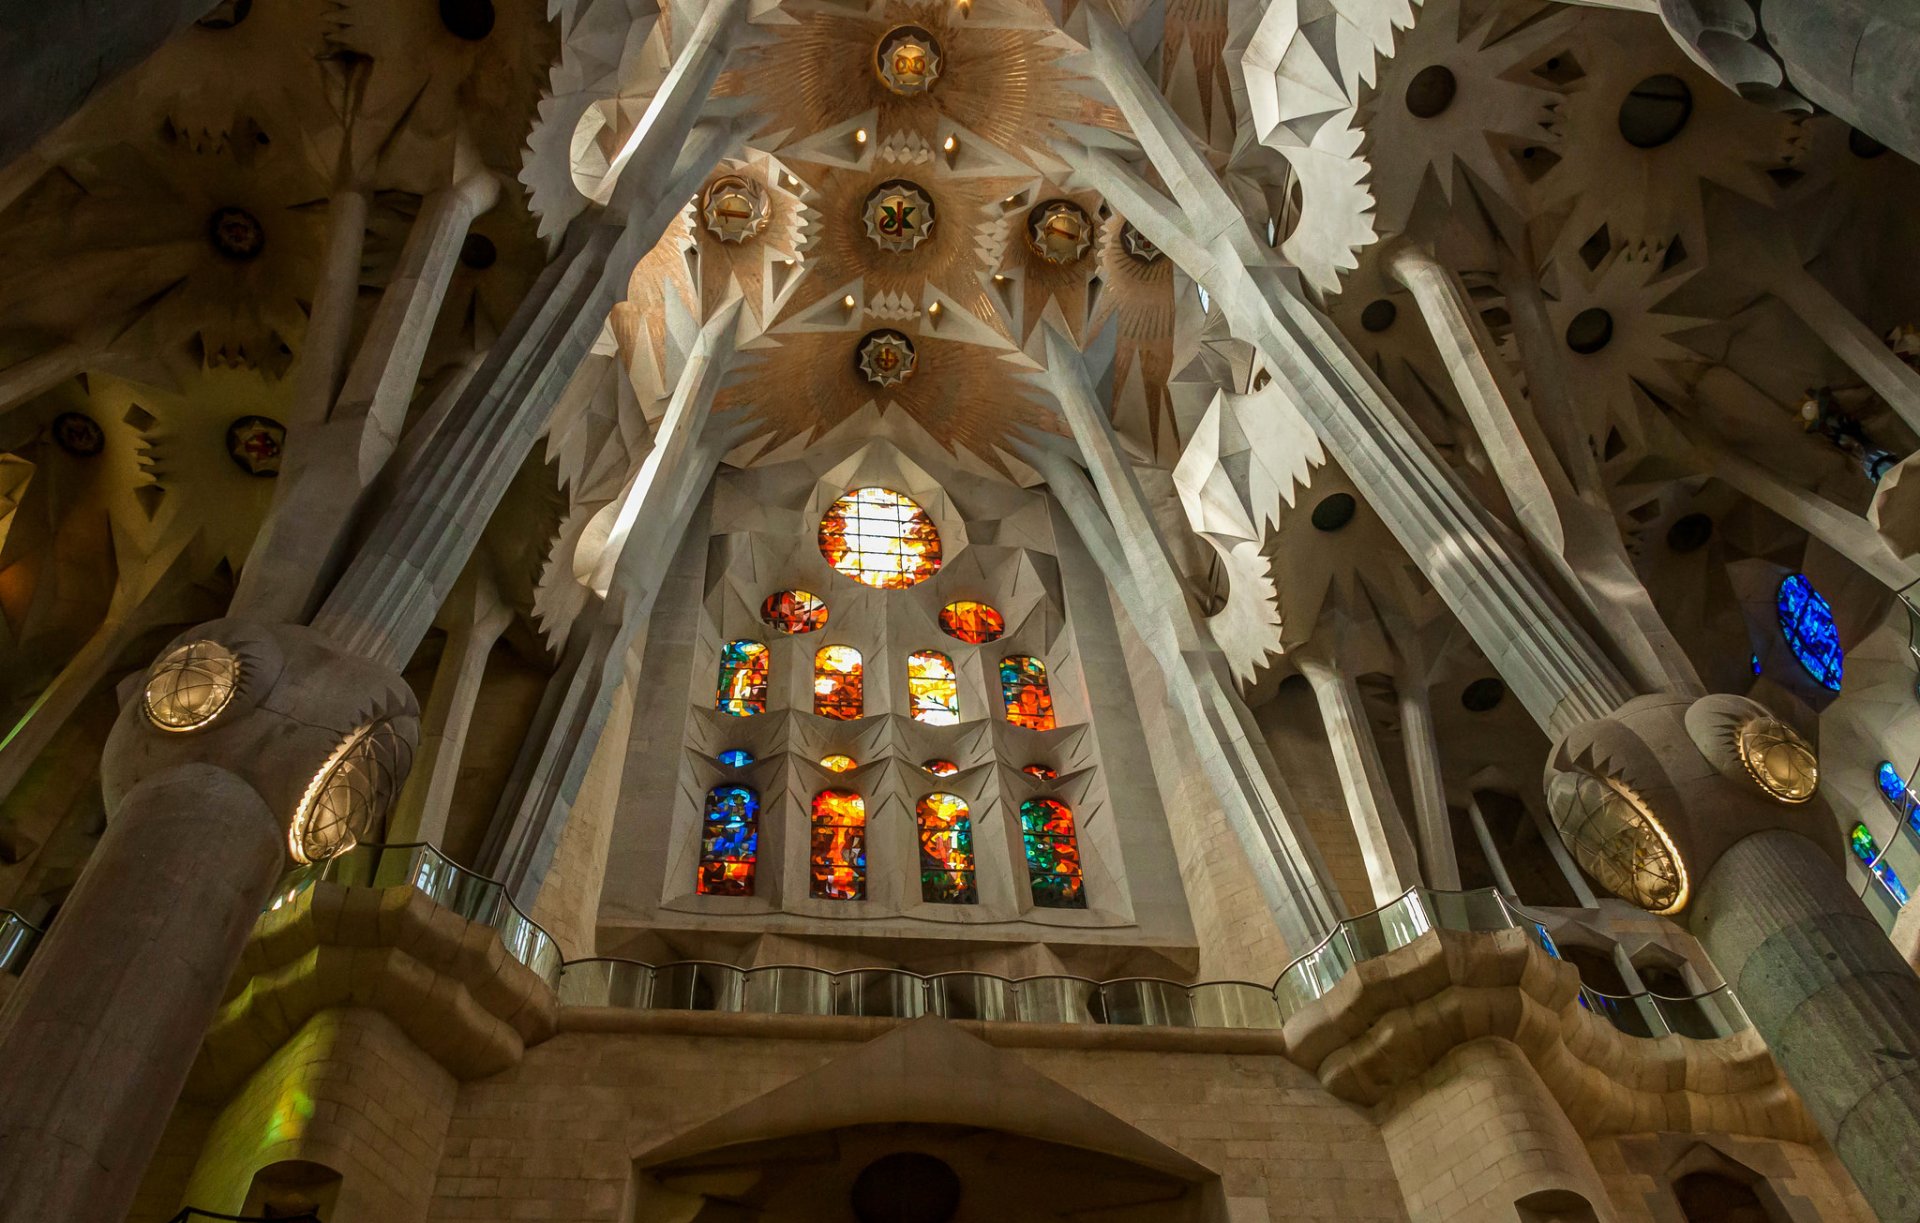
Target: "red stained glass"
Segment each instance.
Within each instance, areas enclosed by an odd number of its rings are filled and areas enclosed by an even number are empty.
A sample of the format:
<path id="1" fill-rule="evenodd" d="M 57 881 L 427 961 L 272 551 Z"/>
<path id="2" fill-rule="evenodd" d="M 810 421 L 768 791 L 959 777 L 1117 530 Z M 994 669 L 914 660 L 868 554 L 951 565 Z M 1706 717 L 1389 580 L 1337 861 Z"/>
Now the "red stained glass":
<path id="1" fill-rule="evenodd" d="M 827 790 L 816 795 L 812 804 L 810 866 L 810 895 L 816 898 L 835 900 L 859 900 L 865 897 L 866 863 L 865 843 L 866 815 L 863 799 L 858 795 L 847 791 Z"/>
<path id="2" fill-rule="evenodd" d="M 821 716 L 843 720 L 857 719 L 863 715 L 863 670 L 861 652 L 848 645 L 825 646 L 816 653 L 814 685 L 814 712 Z"/>
<path id="3" fill-rule="evenodd" d="M 944 777 L 956 774 L 959 770 L 959 766 L 951 761 L 940 759 L 931 759 L 922 763 L 921 767 L 930 774 L 937 777 Z"/>
<path id="4" fill-rule="evenodd" d="M 742 640 L 726 643 L 722 648 L 719 675 L 716 692 L 716 707 L 723 712 L 737 716 L 749 716 L 765 712 L 767 707 L 770 660 L 767 646 L 761 643 Z"/>
<path id="5" fill-rule="evenodd" d="M 964 800 L 952 794 L 934 793 L 924 797 L 917 803 L 916 816 L 920 839 L 923 901 L 933 903 L 976 904 L 975 867 L 969 809 Z"/>
<path id="6" fill-rule="evenodd" d="M 1054 908 L 1086 908 L 1083 874 L 1072 813 L 1064 803 L 1052 798 L 1034 798 L 1022 803 L 1020 813 L 1025 853 L 1028 865 L 1031 890 L 1035 906 Z"/>
<path id="7" fill-rule="evenodd" d="M 841 574 L 878 589 L 906 589 L 931 577 L 941 567 L 941 544 L 936 526 L 922 508 L 906 496 L 883 488 L 871 487 L 850 491 L 830 507 L 819 528 L 819 545 L 825 559 Z"/>
<path id="8" fill-rule="evenodd" d="M 938 616 L 941 629 L 950 636 L 971 644 L 983 644 L 998 640 L 1005 632 L 1004 616 L 989 605 L 975 601 L 958 601 L 945 606 Z"/>
<path id="9" fill-rule="evenodd" d="M 1037 763 L 1032 763 L 1021 767 L 1021 772 L 1042 781 L 1050 781 L 1057 779 L 1057 771 L 1048 765 Z"/>
<path id="10" fill-rule="evenodd" d="M 1035 730 L 1053 730 L 1057 725 L 1044 662 L 1033 656 L 1017 655 L 1002 659 L 1000 671 L 1006 718 L 1012 724 Z"/>
<path id="11" fill-rule="evenodd" d="M 957 680 L 952 662 L 946 655 L 935 651 L 920 651 L 910 655 L 908 661 L 908 681 L 911 717 L 916 721 L 932 725 L 946 726 L 955 725 L 959 722 Z"/>
<path id="12" fill-rule="evenodd" d="M 810 633 L 826 626 L 828 619 L 828 608 L 824 601 L 809 592 L 797 590 L 775 592 L 764 601 L 761 611 L 761 619 L 771 627 L 790 635 Z"/>

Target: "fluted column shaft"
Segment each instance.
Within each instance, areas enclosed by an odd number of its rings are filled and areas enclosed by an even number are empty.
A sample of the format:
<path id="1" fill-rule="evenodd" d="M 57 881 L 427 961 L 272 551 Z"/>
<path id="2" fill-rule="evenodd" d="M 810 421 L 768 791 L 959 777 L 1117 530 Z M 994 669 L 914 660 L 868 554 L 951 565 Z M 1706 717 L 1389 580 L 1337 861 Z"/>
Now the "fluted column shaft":
<path id="1" fill-rule="evenodd" d="M 1461 886 L 1456 848 L 1446 798 L 1429 694 L 1424 682 L 1403 675 L 1396 685 L 1403 743 L 1414 807 L 1424 881 L 1430 887 L 1443 890 L 1460 890 Z"/>
<path id="2" fill-rule="evenodd" d="M 1787 1072 L 1799 1096 L 1882 1220 L 1904 1223 L 1920 1218 L 1920 1177 L 1914 1173 L 1913 1152 L 1920 1149 L 1920 981 L 1827 856 L 1810 840 L 1789 831 L 1772 830 L 1751 835 L 1727 849 L 1704 879 L 1694 904 L 1692 927 Z"/>
<path id="3" fill-rule="evenodd" d="M 1405 823 L 1397 807 L 1355 677 L 1326 659 L 1296 654 L 1296 662 L 1315 692 L 1376 906 L 1387 904 L 1418 882 L 1419 872 Z"/>

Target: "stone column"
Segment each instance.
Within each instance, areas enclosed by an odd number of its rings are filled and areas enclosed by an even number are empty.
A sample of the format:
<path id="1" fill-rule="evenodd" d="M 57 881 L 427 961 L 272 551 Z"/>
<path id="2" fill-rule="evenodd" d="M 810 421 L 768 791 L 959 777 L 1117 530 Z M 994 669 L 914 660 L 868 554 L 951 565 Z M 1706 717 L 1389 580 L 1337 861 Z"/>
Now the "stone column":
<path id="1" fill-rule="evenodd" d="M 1431 888 L 1460 891 L 1461 883 L 1450 815 L 1447 804 L 1429 694 L 1425 681 L 1403 673 L 1396 684 L 1402 735 L 1415 813 L 1424 880 Z"/>
<path id="2" fill-rule="evenodd" d="M 494 646 L 512 620 L 512 610 L 502 601 L 492 578 L 472 568 L 450 597 L 441 619 L 448 633 L 423 718 L 421 745 L 390 822 L 386 840 L 393 845 L 419 841 L 443 847 L 450 809 L 474 709 Z"/>
<path id="3" fill-rule="evenodd" d="M 1495 881 L 1496 888 L 1504 895 L 1511 899 L 1518 899 L 1514 885 L 1507 871 L 1503 858 L 1475 794 L 1469 794 L 1466 811 L 1477 841 L 1481 847 Z"/>
<path id="4" fill-rule="evenodd" d="M 1536 803 L 1527 801 L 1524 796 L 1515 799 L 1521 803 L 1561 874 L 1581 906 L 1585 908 L 1597 908 L 1598 900 L 1568 851 L 1563 840 L 1543 811 Z"/>
<path id="5" fill-rule="evenodd" d="M 240 952 L 276 881 L 285 853 L 282 822 L 244 778 L 211 765 L 189 764 L 157 773 L 135 787 L 118 806 L 75 889 L 0 1020 L 0 1194 L 0 1223 L 96 1223 L 123 1218 L 172 1110 Z M 142 896 L 165 896 L 165 905 L 138 903 Z"/>
<path id="6" fill-rule="evenodd" d="M 740 416 L 714 417 L 713 405 L 732 365 L 741 302 L 737 299 L 709 320 L 688 357 L 649 454 L 622 497 L 591 584 L 603 602 L 582 619 L 563 665 L 547 688 L 498 807 L 482 863 L 488 872 L 505 883 L 523 908 L 532 909 L 627 671 L 629 650 L 644 627 L 689 522 L 723 455 L 739 441 Z"/>
<path id="7" fill-rule="evenodd" d="M 499 199 L 499 179 L 483 169 L 426 198 L 336 402 L 332 396 L 333 375 L 325 370 L 315 373 L 311 394 L 326 394 L 332 410 L 293 424 L 287 464 L 277 483 L 273 508 L 242 567 L 233 612 L 272 620 L 306 620 L 326 582 L 337 568 L 354 509 L 395 449 L 441 307 L 471 223 Z"/>
<path id="8" fill-rule="evenodd" d="M 345 364 L 356 310 L 369 206 L 368 191 L 358 186 L 343 186 L 335 191 L 328 208 L 329 231 L 307 326 L 293 374 L 293 424 L 315 423 L 327 418 Z"/>
<path id="9" fill-rule="evenodd" d="M 0 113 L 8 117 L 0 127 L 0 167 L 11 163 L 81 107 L 94 92 L 156 51 L 166 40 L 209 13 L 219 0 L 130 0 L 113 8 L 109 19 L 103 19 L 103 10 L 82 5 L 26 4 L 9 6 L 7 13 L 8 37 L 0 46 Z"/>
<path id="10" fill-rule="evenodd" d="M 1740 1000 L 1824 1134 L 1883 1221 L 1920 1218 L 1920 1182 L 1913 1173 L 1912 1153 L 1920 1147 L 1920 981 L 1820 847 L 1796 833 L 1776 829 L 1750 835 L 1729 848 L 1704 877 L 1696 902 L 1691 926 Z"/>
<path id="11" fill-rule="evenodd" d="M 1355 677 L 1328 658 L 1297 652 L 1292 656 L 1316 695 L 1376 905 L 1385 905 L 1419 882 L 1419 874 L 1411 842 L 1388 780 Z"/>
<path id="12" fill-rule="evenodd" d="M 1777 268 L 1766 284 L 1769 291 L 1790 309 L 1911 428 L 1920 433 L 1920 375 L 1890 350 L 1882 338 L 1869 328 L 1796 260 L 1792 266 Z"/>
<path id="13" fill-rule="evenodd" d="M 1259 727 L 1241 700 L 1219 652 L 1195 624 L 1171 556 L 1092 385 L 1082 356 L 1068 338 L 1050 326 L 1046 338 L 1050 384 L 1092 474 L 1039 445 L 1022 446 L 1023 457 L 1039 470 L 1112 585 L 1121 593 L 1136 629 L 1159 665 L 1174 705 L 1185 719 L 1208 780 L 1240 840 L 1265 900 L 1289 946 L 1297 951 L 1316 944 L 1344 913 L 1311 837 L 1304 829 Z"/>
<path id="14" fill-rule="evenodd" d="M 1614 710 L 1635 692 L 1619 668 L 1569 613 L 1524 555 L 1516 554 L 1382 385 L 1326 318 L 1311 305 L 1243 215 L 1137 58 L 1125 36 L 1104 13 L 1083 4 L 1072 20 L 1084 23 L 1093 69 L 1108 88 L 1168 190 L 1163 195 L 1111 151 L 1064 143 L 1059 147 L 1082 181 L 1096 189 L 1150 241 L 1205 288 L 1238 337 L 1252 344 L 1295 395 L 1298 407 L 1368 501 L 1537 721 L 1555 731 Z"/>

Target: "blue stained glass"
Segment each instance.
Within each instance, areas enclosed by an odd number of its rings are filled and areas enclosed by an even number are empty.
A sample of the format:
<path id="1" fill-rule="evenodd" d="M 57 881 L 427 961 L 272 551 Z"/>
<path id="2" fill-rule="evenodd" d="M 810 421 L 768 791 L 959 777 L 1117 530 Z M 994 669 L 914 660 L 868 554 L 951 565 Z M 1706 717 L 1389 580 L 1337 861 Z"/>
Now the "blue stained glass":
<path id="1" fill-rule="evenodd" d="M 1751 656 L 1750 662 L 1752 673 L 1757 676 L 1762 673 L 1762 665 L 1760 657 L 1757 653 Z"/>
<path id="2" fill-rule="evenodd" d="M 1875 876 L 1900 905 L 1904 906 L 1908 902 L 1909 896 L 1903 883 L 1888 863 L 1881 859 L 1877 841 L 1863 824 L 1856 824 L 1849 837 L 1849 846 L 1855 855 Z"/>
<path id="3" fill-rule="evenodd" d="M 755 763 L 755 757 L 748 751 L 744 749 L 729 749 L 718 753 L 716 758 L 721 765 L 731 768 L 741 768 L 749 766 Z"/>
<path id="4" fill-rule="evenodd" d="M 1905 782 L 1895 767 L 1889 762 L 1884 761 L 1879 764 L 1876 774 L 1876 781 L 1879 789 L 1886 801 L 1898 810 L 1904 808 L 1907 790 Z"/>
<path id="5" fill-rule="evenodd" d="M 757 855 L 758 793 L 747 787 L 728 785 L 714 788 L 708 793 L 702 827 L 702 848 L 696 890 L 701 894 L 736 896 L 753 896 Z"/>
<path id="6" fill-rule="evenodd" d="M 1834 691 L 1841 690 L 1844 655 L 1829 603 L 1810 584 L 1804 575 L 1794 574 L 1782 581 L 1777 594 L 1776 607 L 1783 635 L 1796 658 L 1815 681 Z"/>

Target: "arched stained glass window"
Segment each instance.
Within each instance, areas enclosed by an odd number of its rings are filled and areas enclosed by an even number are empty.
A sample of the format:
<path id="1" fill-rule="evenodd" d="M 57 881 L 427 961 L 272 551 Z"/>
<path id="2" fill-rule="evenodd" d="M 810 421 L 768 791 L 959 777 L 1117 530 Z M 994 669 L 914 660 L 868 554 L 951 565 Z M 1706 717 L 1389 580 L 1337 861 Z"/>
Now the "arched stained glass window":
<path id="1" fill-rule="evenodd" d="M 824 628 L 828 620 L 828 609 L 825 602 L 812 593 L 798 590 L 786 590 L 769 595 L 763 603 L 761 614 L 763 622 L 783 633 L 792 635 L 809 633 Z"/>
<path id="2" fill-rule="evenodd" d="M 702 844 L 697 890 L 701 894 L 740 896 L 753 896 L 757 849 L 758 809 L 759 798 L 756 791 L 745 786 L 723 785 L 711 789 L 706 800 L 702 831 Z"/>
<path id="3" fill-rule="evenodd" d="M 832 754 L 822 758 L 819 762 L 822 766 L 834 772 L 845 772 L 857 767 L 856 761 L 850 756 L 843 754 Z"/>
<path id="4" fill-rule="evenodd" d="M 1004 617 L 994 608 L 984 603 L 967 600 L 954 602 L 945 606 L 939 614 L 939 623 L 945 633 L 959 640 L 972 644 L 985 644 L 999 639 L 1005 632 Z"/>
<path id="5" fill-rule="evenodd" d="M 1904 811 L 1909 804 L 1908 788 L 1905 780 L 1891 762 L 1883 761 L 1878 766 L 1876 772 L 1876 784 L 1886 801 L 1897 811 Z"/>
<path id="6" fill-rule="evenodd" d="M 811 805 L 810 895 L 816 898 L 835 900 L 859 900 L 865 898 L 866 866 L 865 838 L 866 816 L 864 801 L 859 795 L 847 791 L 825 790 L 816 795 Z"/>
<path id="7" fill-rule="evenodd" d="M 1052 908 L 1086 908 L 1081 863 L 1072 813 L 1064 803 L 1052 798 L 1034 798 L 1021 803 L 1020 816 L 1033 900 L 1036 906 Z"/>
<path id="8" fill-rule="evenodd" d="M 921 766 L 927 773 L 936 777 L 944 777 L 953 775 L 960 771 L 958 765 L 952 761 L 934 758 L 923 762 Z"/>
<path id="9" fill-rule="evenodd" d="M 933 521 L 918 504 L 901 494 L 884 488 L 870 487 L 850 491 L 829 508 L 819 527 L 819 546 L 827 562 L 844 575 L 871 587 L 891 590 L 912 587 L 932 576 L 941 566 L 941 541 Z"/>
<path id="10" fill-rule="evenodd" d="M 1044 661 L 1029 655 L 1016 655 L 1003 659 L 999 667 L 1006 718 L 1012 724 L 1036 730 L 1052 730 L 1057 726 Z"/>
<path id="11" fill-rule="evenodd" d="M 1864 824 L 1856 824 L 1849 837 L 1849 846 L 1856 857 L 1864 864 L 1900 905 L 1904 906 L 1908 900 L 1908 894 L 1902 882 L 1889 864 L 1880 859 L 1880 851 L 1876 840 Z"/>
<path id="12" fill-rule="evenodd" d="M 952 662 L 945 654 L 935 651 L 919 651 L 910 655 L 908 661 L 908 684 L 912 720 L 932 725 L 945 726 L 955 725 L 959 722 L 957 679 Z"/>
<path id="13" fill-rule="evenodd" d="M 977 904 L 974 857 L 969 808 L 964 800 L 953 794 L 934 793 L 920 799 L 915 809 L 920 841 L 922 899 L 928 903 Z"/>
<path id="14" fill-rule="evenodd" d="M 844 720 L 858 719 L 863 714 L 863 674 L 862 657 L 859 651 L 850 646 L 836 645 L 824 647 L 816 653 L 814 679 L 814 712 L 821 716 Z"/>
<path id="15" fill-rule="evenodd" d="M 722 647 L 716 695 L 716 707 L 722 712 L 741 717 L 764 713 L 767 707 L 770 660 L 767 646 L 758 642 L 741 640 L 727 643 Z"/>
<path id="16" fill-rule="evenodd" d="M 1844 655 L 1830 605 L 1811 585 L 1803 574 L 1794 574 L 1783 580 L 1777 592 L 1776 607 L 1780 625 L 1788 647 L 1813 679 L 1832 691 L 1841 690 Z"/>
<path id="17" fill-rule="evenodd" d="M 737 748 L 720 751 L 716 758 L 720 764 L 729 768 L 746 768 L 756 762 L 751 752 Z"/>

